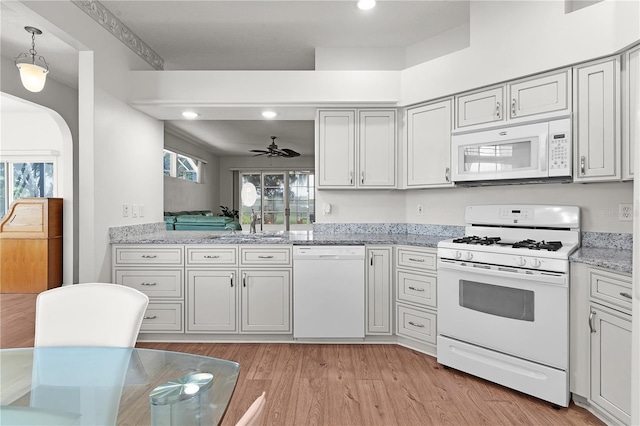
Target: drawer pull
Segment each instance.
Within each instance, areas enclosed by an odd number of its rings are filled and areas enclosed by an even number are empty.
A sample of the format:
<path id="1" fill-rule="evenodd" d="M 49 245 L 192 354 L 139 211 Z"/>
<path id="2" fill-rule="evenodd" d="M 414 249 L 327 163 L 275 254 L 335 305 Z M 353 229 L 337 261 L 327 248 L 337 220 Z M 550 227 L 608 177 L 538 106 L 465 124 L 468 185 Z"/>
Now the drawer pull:
<path id="1" fill-rule="evenodd" d="M 157 255 L 142 255 L 142 258 L 148 259 L 157 258 Z"/>
<path id="2" fill-rule="evenodd" d="M 155 286 L 158 284 L 154 282 L 146 283 L 148 282 L 144 282 L 140 284 L 143 286 Z"/>
<path id="3" fill-rule="evenodd" d="M 409 289 L 415 291 L 419 292 L 423 292 L 426 290 L 423 288 L 418 288 L 411 286 L 409 286 Z"/>
<path id="4" fill-rule="evenodd" d="M 408 258 L 408 260 L 415 262 L 423 262 L 426 260 L 422 259 L 412 258 Z"/>
<path id="5" fill-rule="evenodd" d="M 273 255 L 259 255 L 258 258 L 263 259 L 270 259 L 274 257 Z"/>
<path id="6" fill-rule="evenodd" d="M 148 320 L 157 319 L 157 316 L 155 315 L 151 316 L 144 316 L 143 319 Z"/>
<path id="7" fill-rule="evenodd" d="M 418 324 L 413 322 L 414 321 L 409 321 L 409 324 L 415 327 L 422 328 L 426 327 L 422 324 Z"/>
<path id="8" fill-rule="evenodd" d="M 626 298 L 631 299 L 632 299 L 632 298 L 631 294 L 624 292 L 620 292 L 620 295 Z"/>
<path id="9" fill-rule="evenodd" d="M 209 259 L 216 259 L 220 257 L 219 255 L 205 255 L 204 258 Z"/>

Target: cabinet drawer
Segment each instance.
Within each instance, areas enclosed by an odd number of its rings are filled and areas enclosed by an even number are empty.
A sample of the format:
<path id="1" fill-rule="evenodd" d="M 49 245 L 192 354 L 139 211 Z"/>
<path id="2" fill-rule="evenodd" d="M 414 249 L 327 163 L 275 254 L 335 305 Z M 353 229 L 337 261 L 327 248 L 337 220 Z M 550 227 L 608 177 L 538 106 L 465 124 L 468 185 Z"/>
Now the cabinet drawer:
<path id="1" fill-rule="evenodd" d="M 149 304 L 145 312 L 142 324 L 140 330 L 142 332 L 183 332 L 183 303 L 169 303 L 155 302 Z"/>
<path id="2" fill-rule="evenodd" d="M 589 272 L 590 294 L 592 298 L 597 299 L 612 305 L 631 311 L 632 307 L 631 299 L 632 289 L 631 277 L 626 275 L 619 274 L 593 268 L 589 268 Z"/>
<path id="3" fill-rule="evenodd" d="M 398 300 L 414 303 L 430 307 L 436 307 L 437 295 L 437 279 L 435 275 L 429 275 L 421 274 L 400 270 L 396 272 L 397 296 Z"/>
<path id="4" fill-rule="evenodd" d="M 284 246 L 280 247 L 272 247 L 268 248 L 262 247 L 240 247 L 241 259 L 241 263 L 243 266 L 248 265 L 291 265 L 291 248 L 288 246 Z"/>
<path id="5" fill-rule="evenodd" d="M 408 267 L 423 270 L 432 271 L 436 270 L 436 252 L 428 252 L 416 249 L 397 248 L 397 267 Z"/>
<path id="6" fill-rule="evenodd" d="M 183 269 L 159 270 L 144 270 L 138 269 L 134 270 L 122 269 L 115 269 L 115 283 L 134 288 L 144 293 L 151 298 L 181 298 L 183 294 L 182 292 L 183 286 Z"/>
<path id="7" fill-rule="evenodd" d="M 237 247 L 222 247 L 210 248 L 212 247 L 205 248 L 187 247 L 186 256 L 186 264 L 191 266 L 194 265 L 226 265 L 224 266 L 236 265 L 237 261 Z"/>
<path id="8" fill-rule="evenodd" d="M 401 336 L 412 338 L 420 341 L 432 344 L 436 344 L 437 329 L 436 326 L 436 314 L 428 312 L 402 305 L 397 305 L 397 334 Z"/>
<path id="9" fill-rule="evenodd" d="M 160 264 L 165 265 L 183 265 L 183 247 L 181 246 L 159 248 L 150 246 L 146 247 L 114 247 L 114 265 L 121 265 Z"/>

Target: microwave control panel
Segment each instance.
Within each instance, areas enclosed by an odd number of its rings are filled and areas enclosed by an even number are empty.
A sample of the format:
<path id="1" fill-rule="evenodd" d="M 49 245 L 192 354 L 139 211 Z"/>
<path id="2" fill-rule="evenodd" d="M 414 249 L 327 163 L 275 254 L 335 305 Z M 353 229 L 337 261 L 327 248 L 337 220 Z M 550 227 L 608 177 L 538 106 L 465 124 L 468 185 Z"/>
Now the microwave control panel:
<path id="1" fill-rule="evenodd" d="M 549 148 L 549 176 L 571 176 L 571 147 L 569 135 L 568 133 L 556 133 L 550 135 Z"/>

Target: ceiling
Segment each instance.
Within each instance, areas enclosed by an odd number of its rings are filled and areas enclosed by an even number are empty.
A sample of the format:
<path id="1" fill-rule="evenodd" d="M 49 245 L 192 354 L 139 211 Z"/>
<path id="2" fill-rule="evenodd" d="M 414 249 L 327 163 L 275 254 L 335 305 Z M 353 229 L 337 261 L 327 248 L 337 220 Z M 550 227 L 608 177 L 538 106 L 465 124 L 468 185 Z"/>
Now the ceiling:
<path id="1" fill-rule="evenodd" d="M 378 1 L 377 7 L 368 11 L 359 11 L 354 0 L 222 1 L 212 0 L 150 1 L 120 1 L 100 1 L 164 60 L 164 70 L 312 70 L 316 68 L 315 49 L 365 49 L 383 48 L 403 51 L 430 38 L 469 22 L 469 2 L 465 0 L 448 0 Z M 216 120 L 173 120 L 167 122 L 167 127 L 219 155 L 249 155 L 248 149 L 262 149 L 270 143 L 270 136 L 278 136 L 277 144 L 310 156 L 313 152 L 314 129 L 312 109 L 272 120 L 250 119 L 255 109 L 242 111 L 221 111 Z M 22 28 L 26 25 L 38 26 L 38 17 L 23 5 L 2 1 L 1 6 L 2 51 L 14 56 L 29 49 L 30 35 Z M 36 48 L 50 63 L 51 77 L 73 87 L 77 85 L 77 51 L 51 33 L 36 37 Z"/>

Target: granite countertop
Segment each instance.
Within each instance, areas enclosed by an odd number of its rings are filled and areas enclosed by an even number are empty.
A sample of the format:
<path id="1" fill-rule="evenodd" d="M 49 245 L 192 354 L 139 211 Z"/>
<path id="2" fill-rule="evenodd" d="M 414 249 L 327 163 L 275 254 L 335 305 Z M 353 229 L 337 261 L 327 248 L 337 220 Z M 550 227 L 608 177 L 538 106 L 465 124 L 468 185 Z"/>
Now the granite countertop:
<path id="1" fill-rule="evenodd" d="M 449 236 L 441 236 L 414 234 L 373 233 L 315 233 L 311 231 L 297 231 L 250 234 L 245 232 L 231 233 L 227 231 L 157 231 L 139 235 L 111 237 L 111 244 L 282 244 L 305 245 L 372 245 L 376 244 L 385 245 L 407 245 L 432 248 L 436 248 L 439 241 L 450 238 Z"/>
<path id="2" fill-rule="evenodd" d="M 607 269 L 617 272 L 632 274 L 633 262 L 633 251 L 630 249 L 618 249 L 594 247 L 581 247 L 570 256 L 570 262 L 582 263 Z"/>

